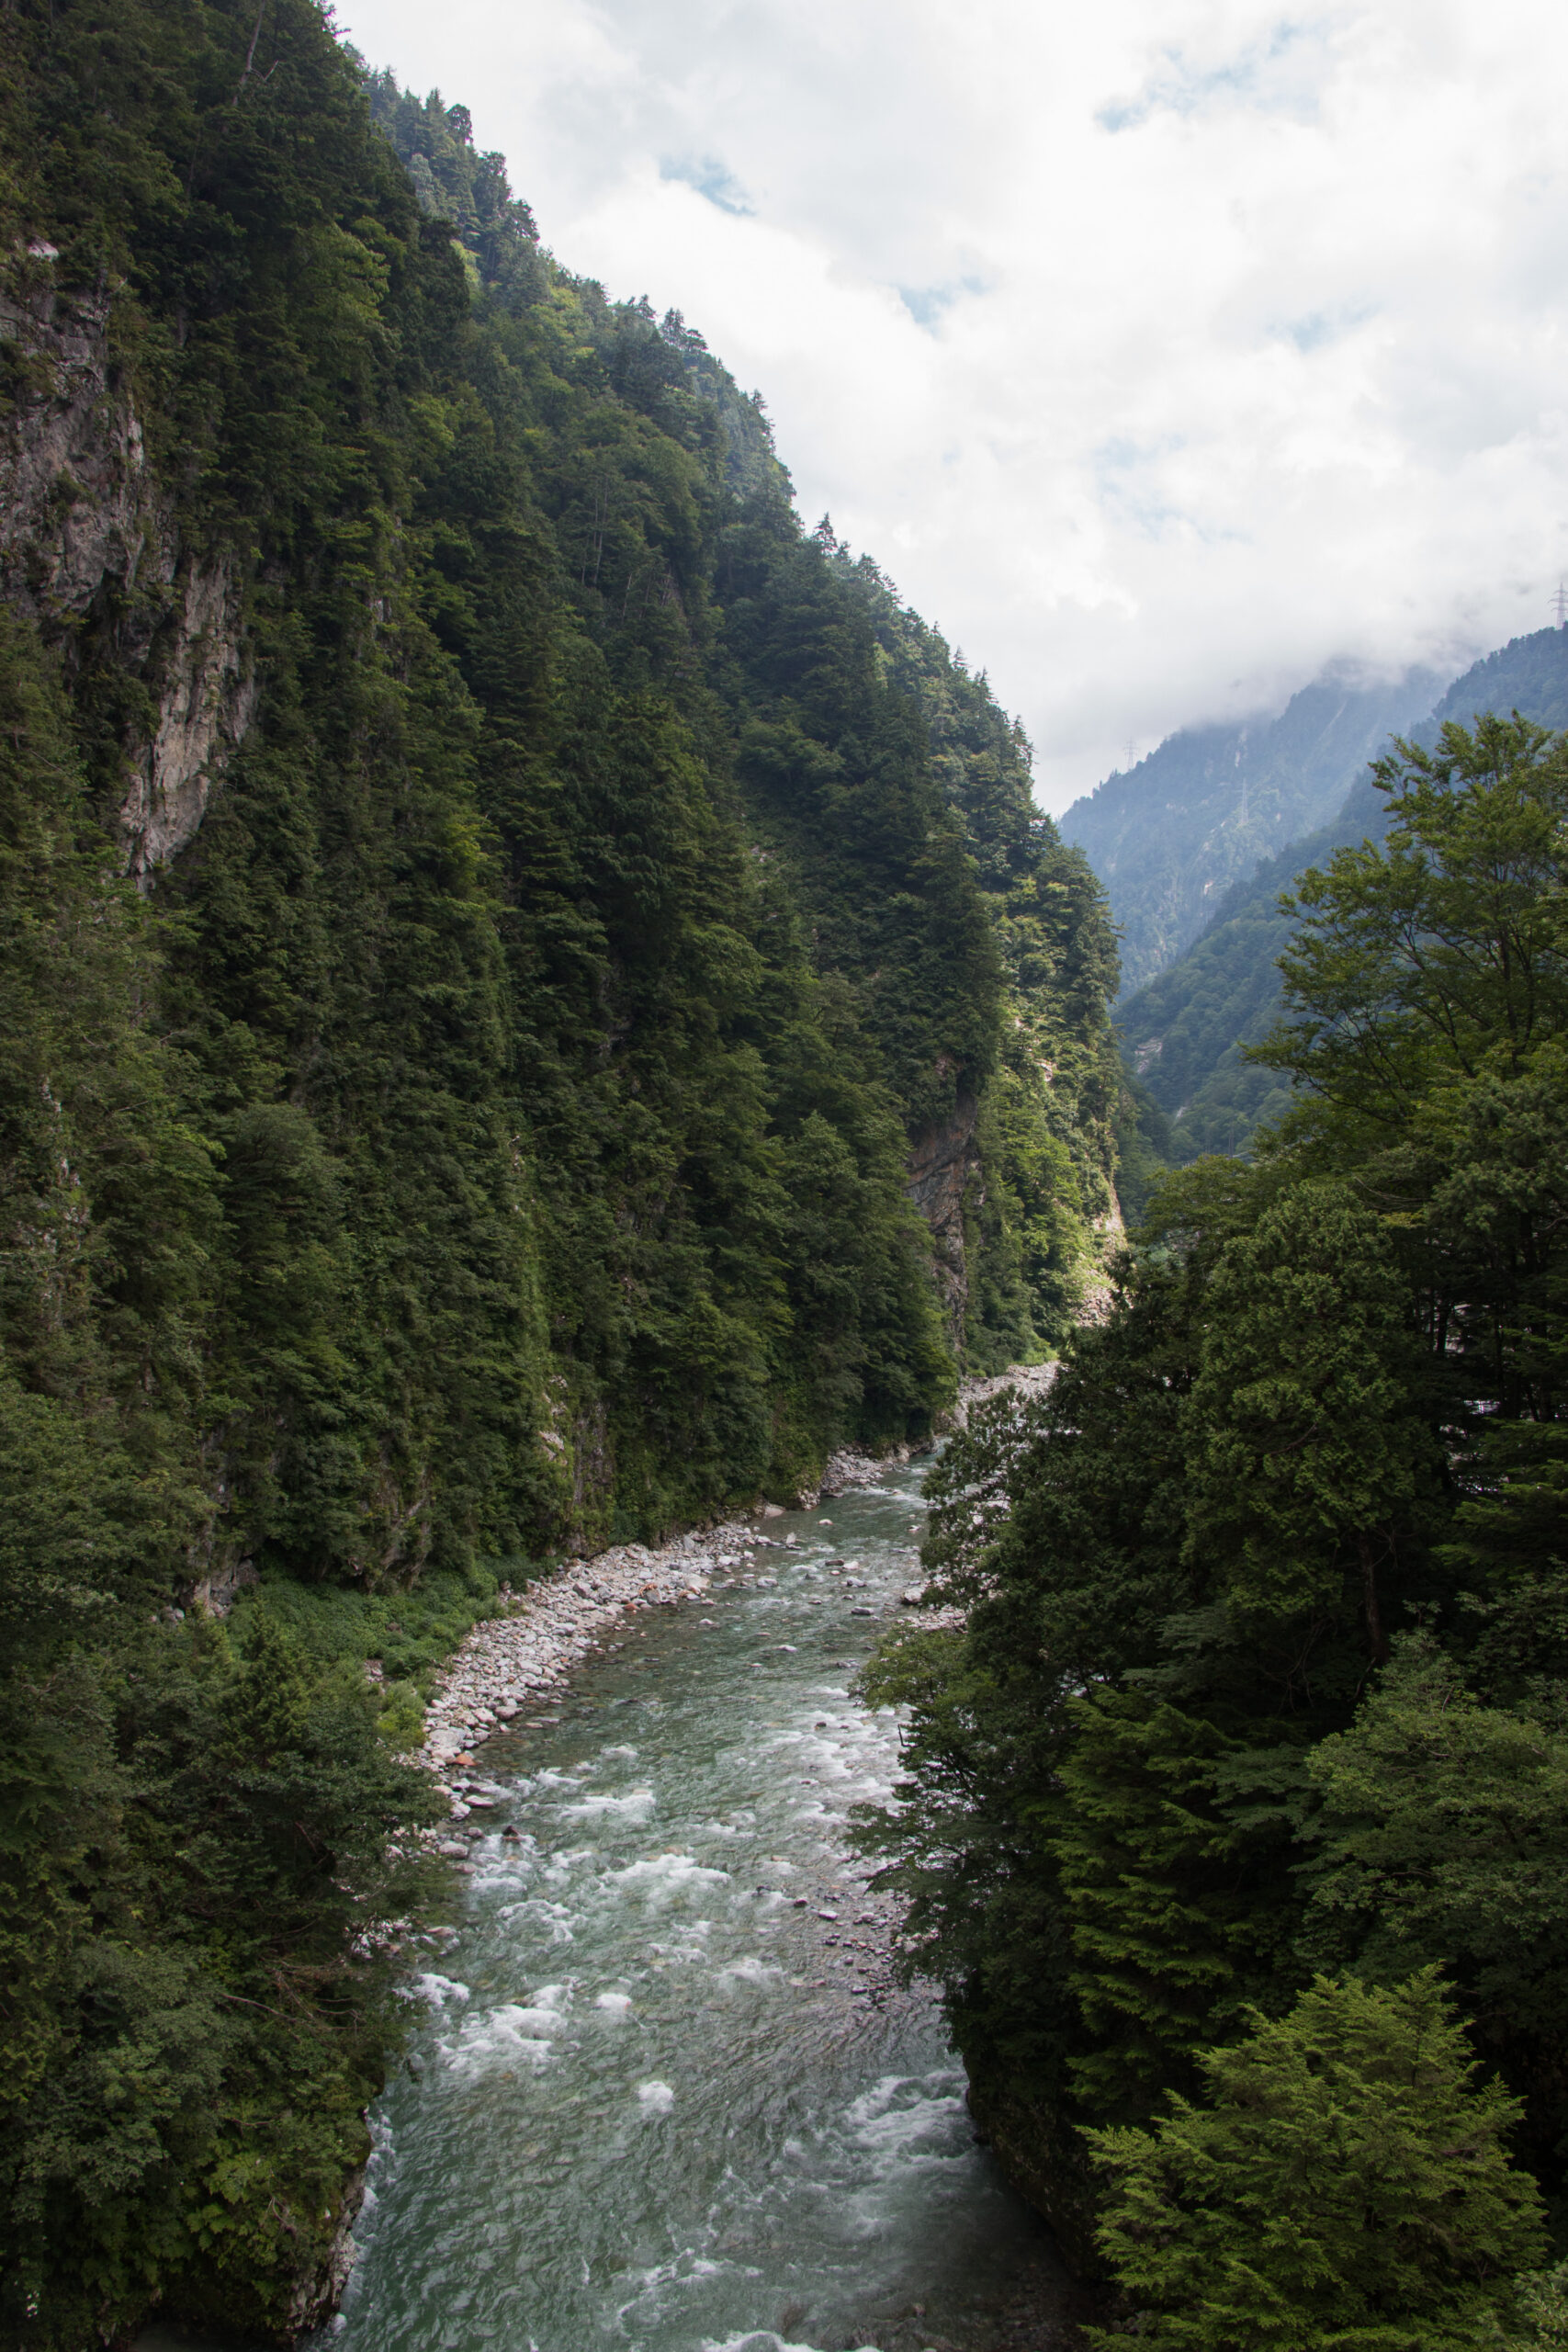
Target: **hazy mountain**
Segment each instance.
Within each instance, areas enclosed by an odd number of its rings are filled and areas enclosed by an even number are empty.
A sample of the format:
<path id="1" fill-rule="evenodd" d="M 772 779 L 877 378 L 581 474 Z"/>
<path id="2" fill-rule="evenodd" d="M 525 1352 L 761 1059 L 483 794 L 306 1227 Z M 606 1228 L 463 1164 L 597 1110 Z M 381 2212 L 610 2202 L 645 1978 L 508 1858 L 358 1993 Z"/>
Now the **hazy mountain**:
<path id="1" fill-rule="evenodd" d="M 1185 953 L 1120 1006 L 1126 1059 L 1169 1123 L 1168 1151 L 1179 1159 L 1241 1146 L 1256 1125 L 1282 1111 L 1289 1093 L 1277 1073 L 1247 1064 L 1242 1048 L 1266 1035 L 1280 1011 L 1277 959 L 1292 926 L 1277 901 L 1306 865 L 1322 862 L 1336 846 L 1379 831 L 1382 799 L 1364 768 L 1331 822 L 1292 842 L 1223 894 L 1207 929 Z M 1549 628 L 1515 640 L 1475 664 L 1455 682 L 1426 719 L 1407 731 L 1430 745 L 1446 719 L 1469 725 L 1479 712 L 1519 712 L 1543 725 L 1568 727 L 1568 629 Z"/>
<path id="2" fill-rule="evenodd" d="M 1371 682 L 1350 671 L 1331 672 L 1297 694 L 1276 718 L 1181 730 L 1126 773 L 1114 775 L 1070 808 L 1061 820 L 1062 836 L 1083 850 L 1109 893 L 1122 939 L 1123 993 L 1139 989 L 1199 937 L 1231 883 L 1251 876 L 1257 865 L 1335 817 L 1352 781 L 1392 733 L 1405 730 L 1429 710 L 1444 682 L 1439 673 L 1417 668 L 1395 682 Z"/>

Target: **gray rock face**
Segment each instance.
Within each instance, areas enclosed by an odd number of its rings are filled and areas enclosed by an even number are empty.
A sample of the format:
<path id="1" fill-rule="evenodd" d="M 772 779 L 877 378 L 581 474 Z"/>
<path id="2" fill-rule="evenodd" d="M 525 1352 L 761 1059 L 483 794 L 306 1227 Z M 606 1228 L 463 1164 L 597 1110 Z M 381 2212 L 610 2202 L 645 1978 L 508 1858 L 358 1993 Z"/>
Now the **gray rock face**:
<path id="1" fill-rule="evenodd" d="M 141 877 L 176 855 L 199 828 L 213 784 L 250 725 L 255 692 L 243 652 L 242 595 L 227 556 L 183 547 L 170 503 L 148 469 L 141 426 L 128 394 L 117 385 L 110 349 L 110 298 L 103 293 L 62 290 L 54 282 L 52 248 L 35 243 L 18 275 L 19 290 L 0 298 L 0 337 L 20 346 L 17 406 L 0 430 L 0 589 L 15 607 L 63 637 L 71 625 L 102 610 L 111 591 L 118 611 L 113 626 L 118 653 L 143 674 L 159 713 L 150 741 L 129 751 L 126 792 L 120 813 L 129 870 Z"/>
<path id="2" fill-rule="evenodd" d="M 206 1614 L 220 1618 L 227 1616 L 239 1591 L 259 1583 L 259 1574 L 251 1559 L 241 1560 L 211 1566 L 199 1577 L 191 1589 L 189 1605 Z"/>
<path id="3" fill-rule="evenodd" d="M 325 2260 L 318 2268 L 302 2273 L 296 2280 L 284 2321 L 290 2342 L 320 2326 L 338 2308 L 357 2253 L 351 2231 L 365 2199 L 366 2167 L 360 2166 L 345 2182 L 341 2195 L 333 2236 Z"/>
<path id="4" fill-rule="evenodd" d="M 935 1268 L 950 1338 L 961 1337 L 968 1296 L 968 1281 L 964 1236 L 963 1207 L 965 1187 L 979 1160 L 973 1138 L 979 1104 L 974 1093 L 960 1092 L 951 1114 L 930 1129 L 916 1141 L 908 1159 L 906 1191 L 931 1231 Z"/>
<path id="5" fill-rule="evenodd" d="M 240 594 L 226 562 L 187 566 L 183 576 L 183 597 L 165 652 L 158 726 L 152 741 L 142 754 L 120 812 L 130 871 L 143 876 L 175 857 L 199 828 L 214 782 L 248 729 L 255 699 L 255 679 L 242 673 Z"/>
<path id="6" fill-rule="evenodd" d="M 22 345 L 22 397 L 0 440 L 0 558 L 8 594 L 21 609 L 39 617 L 85 615 L 107 578 L 135 585 L 146 558 L 154 495 L 147 474 L 141 426 L 129 403 L 110 390 L 107 353 L 108 300 L 98 294 L 67 297 L 53 290 L 49 248 L 33 248 L 32 289 L 18 300 L 0 297 L 0 335 Z"/>

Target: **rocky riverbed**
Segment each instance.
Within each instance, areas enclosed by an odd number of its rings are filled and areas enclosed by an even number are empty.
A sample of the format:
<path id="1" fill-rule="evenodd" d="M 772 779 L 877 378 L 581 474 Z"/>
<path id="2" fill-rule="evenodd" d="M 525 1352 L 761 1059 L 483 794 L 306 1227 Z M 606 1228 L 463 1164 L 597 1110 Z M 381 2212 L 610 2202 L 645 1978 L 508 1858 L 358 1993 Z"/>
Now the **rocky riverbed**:
<path id="1" fill-rule="evenodd" d="M 899 1719 L 856 1698 L 859 1669 L 914 1590 L 925 1506 L 919 1466 L 862 1464 L 849 1490 L 779 1516 L 746 1515 L 660 1547 L 622 1547 L 550 1577 L 454 1657 L 427 1751 L 453 1808 L 441 1832 L 462 1889 L 447 1923 L 419 1938 L 408 1990 L 423 2014 L 374 2118 L 377 2146 L 336 2352 L 477 2352 L 487 2343 L 626 2343 L 640 2352 L 879 2346 L 885 2352 L 1033 2352 L 1064 2345 L 1065 2281 L 1047 2234 L 976 2140 L 932 1987 L 892 1981 L 899 1913 L 854 1849 L 859 1809 L 886 1802 L 899 1777 Z"/>
<path id="2" fill-rule="evenodd" d="M 456 1818 L 464 1819 L 472 1808 L 451 1784 L 453 1768 L 471 1763 L 478 1745 L 519 1720 L 543 1723 L 575 1669 L 592 1656 L 617 1650 L 638 1636 L 637 1617 L 644 1612 L 703 1601 L 715 1577 L 742 1569 L 771 1550 L 795 1551 L 800 1537 L 771 1535 L 768 1524 L 787 1517 L 781 1506 L 763 1504 L 751 1512 L 702 1531 L 689 1531 L 657 1547 L 624 1544 L 563 1568 L 514 1598 L 503 1587 L 506 1612 L 475 1625 L 437 1679 L 437 1692 L 426 1710 L 426 1737 L 416 1759 L 449 1786 Z M 908 1448 L 879 1460 L 846 1449 L 831 1457 L 811 1503 L 875 1482 L 893 1463 L 908 1459 Z"/>

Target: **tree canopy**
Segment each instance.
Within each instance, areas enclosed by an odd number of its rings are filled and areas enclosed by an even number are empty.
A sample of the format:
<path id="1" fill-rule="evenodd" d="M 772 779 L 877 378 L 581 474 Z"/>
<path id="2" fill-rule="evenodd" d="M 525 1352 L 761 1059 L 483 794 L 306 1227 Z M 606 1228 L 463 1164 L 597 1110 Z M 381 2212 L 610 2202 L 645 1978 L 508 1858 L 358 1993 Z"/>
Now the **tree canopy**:
<path id="1" fill-rule="evenodd" d="M 1296 2250 L 1263 2265 L 1258 2233 L 1288 2145 L 1310 2146 L 1333 2037 L 1348 2035 L 1376 2172 L 1377 2074 L 1420 2024 L 1445 2052 L 1442 2100 L 1476 2098 L 1497 2192 L 1483 2268 L 1494 2283 L 1535 2258 L 1503 2223 L 1540 2195 L 1561 2212 L 1568 2075 L 1559 1980 L 1565 1609 L 1563 1281 L 1568 1269 L 1563 784 L 1568 740 L 1520 720 L 1487 718 L 1381 763 L 1387 830 L 1303 877 L 1269 1065 L 1293 1079 L 1292 1108 L 1247 1161 L 1211 1156 L 1159 1182 L 1120 1263 L 1109 1319 L 1075 1336 L 1045 1398 L 976 1420 L 934 1480 L 931 1566 L 969 1607 L 964 1629 L 891 1645 L 870 1685 L 912 1710 L 899 1806 L 864 1829 L 911 1902 L 912 1962 L 940 1979 L 982 2120 L 1080 2261 L 1108 2263 L 1162 2344 L 1472 2341 L 1460 2269 L 1426 2266 L 1443 2310 L 1406 2294 L 1392 2239 L 1356 2286 L 1330 2185 L 1280 2211 Z M 1280 2138 L 1258 2142 L 1246 2092 L 1267 2052 Z M 1123 2165 L 1113 2194 L 1089 2159 Z"/>

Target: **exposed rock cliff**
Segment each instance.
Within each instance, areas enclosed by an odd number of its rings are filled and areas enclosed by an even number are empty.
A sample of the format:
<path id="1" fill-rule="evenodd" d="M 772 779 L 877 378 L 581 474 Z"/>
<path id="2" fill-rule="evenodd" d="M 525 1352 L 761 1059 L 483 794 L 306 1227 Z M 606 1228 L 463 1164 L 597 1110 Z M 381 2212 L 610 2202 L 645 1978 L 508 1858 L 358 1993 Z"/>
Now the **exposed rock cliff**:
<path id="1" fill-rule="evenodd" d="M 243 669 L 240 594 L 228 563 L 220 559 L 203 565 L 190 562 L 173 583 L 171 620 L 159 650 L 159 717 L 154 736 L 137 759 L 120 817 L 130 870 L 141 876 L 175 856 L 199 828 L 213 784 L 248 729 L 255 696 L 255 680 Z"/>
<path id="2" fill-rule="evenodd" d="M 147 741 L 127 746 L 127 788 L 119 814 L 129 868 L 141 876 L 176 854 L 199 827 L 213 782 L 249 726 L 255 689 L 243 660 L 242 596 L 230 561 L 185 548 L 170 498 L 152 479 L 140 420 L 119 383 L 112 352 L 112 297 L 107 290 L 62 292 L 54 285 L 54 248 L 35 240 L 9 295 L 0 296 L 0 351 L 14 405 L 0 433 L 0 588 L 14 607 L 39 621 L 74 660 L 85 630 L 103 635 L 149 687 L 157 716 Z"/>
<path id="3" fill-rule="evenodd" d="M 960 1091 L 952 1112 L 918 1138 L 909 1154 L 907 1193 L 932 1232 L 933 1261 L 946 1326 L 953 1344 L 961 1349 L 969 1292 L 964 1227 L 964 1205 L 966 1188 L 981 1162 L 975 1140 L 978 1104 L 975 1093 Z"/>

